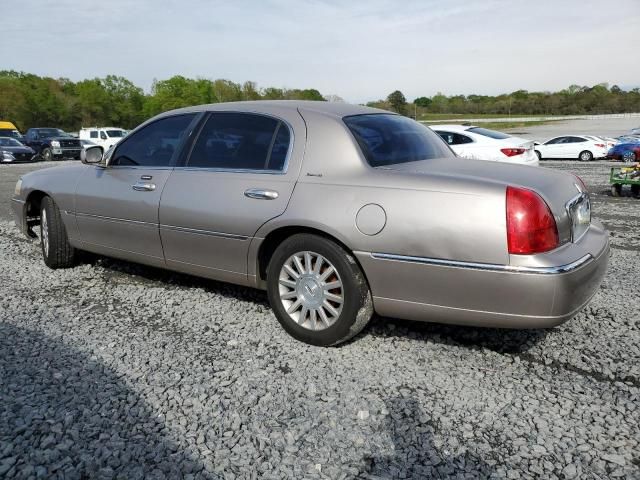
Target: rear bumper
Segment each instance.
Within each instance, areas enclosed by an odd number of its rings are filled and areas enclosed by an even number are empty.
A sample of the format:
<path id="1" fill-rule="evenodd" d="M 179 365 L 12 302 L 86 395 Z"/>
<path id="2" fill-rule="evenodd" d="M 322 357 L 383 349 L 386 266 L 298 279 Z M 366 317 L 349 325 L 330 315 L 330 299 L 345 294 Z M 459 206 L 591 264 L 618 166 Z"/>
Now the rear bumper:
<path id="1" fill-rule="evenodd" d="M 379 315 L 422 321 L 502 328 L 542 328 L 556 326 L 570 319 L 585 306 L 597 290 L 607 270 L 609 255 L 608 237 L 595 229 L 590 244 L 599 243 L 597 251 L 590 253 L 581 252 L 579 258 L 554 266 L 524 267 L 461 263 L 430 259 L 418 259 L 411 257 L 392 258 L 364 252 L 355 252 L 368 278 L 372 292 L 375 310 Z"/>

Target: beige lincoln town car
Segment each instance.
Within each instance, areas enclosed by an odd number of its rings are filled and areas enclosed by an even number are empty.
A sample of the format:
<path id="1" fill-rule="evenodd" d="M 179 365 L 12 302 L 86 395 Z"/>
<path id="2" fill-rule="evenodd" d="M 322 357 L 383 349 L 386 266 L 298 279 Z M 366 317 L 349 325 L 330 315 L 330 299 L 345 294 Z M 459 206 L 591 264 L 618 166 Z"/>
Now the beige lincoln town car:
<path id="1" fill-rule="evenodd" d="M 324 102 L 264 101 L 205 105 L 166 112 L 143 123 L 106 154 L 91 148 L 83 153 L 83 163 L 40 170 L 21 177 L 12 200 L 17 223 L 28 236 L 40 238 L 45 263 L 52 268 L 72 267 L 78 249 L 266 290 L 276 318 L 294 338 L 316 345 L 336 345 L 361 331 L 375 311 L 382 316 L 466 325 L 517 328 L 553 327 L 569 319 L 587 304 L 606 272 L 609 253 L 608 233 L 591 216 L 589 194 L 579 177 L 548 169 L 458 158 L 438 135 L 419 123 L 399 115 L 366 107 Z"/>

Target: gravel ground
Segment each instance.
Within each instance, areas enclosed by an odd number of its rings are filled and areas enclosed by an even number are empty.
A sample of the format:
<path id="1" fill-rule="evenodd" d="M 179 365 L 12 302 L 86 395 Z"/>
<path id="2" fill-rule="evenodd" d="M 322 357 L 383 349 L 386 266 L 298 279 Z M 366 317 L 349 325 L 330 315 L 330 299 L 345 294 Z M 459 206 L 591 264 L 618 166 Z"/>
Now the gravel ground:
<path id="1" fill-rule="evenodd" d="M 89 257 L 73 270 L 53 271 L 43 266 L 38 245 L 22 237 L 4 216 L 0 224 L 0 478 L 345 478 L 640 478 L 640 200 L 609 197 L 607 184 L 608 162 L 544 162 L 545 166 L 577 172 L 590 187 L 596 216 L 611 230 L 613 248 L 609 273 L 590 305 L 564 326 L 544 331 L 506 331 L 434 325 L 377 318 L 353 341 L 338 348 L 322 349 L 295 342 L 281 329 L 261 292 L 98 257 Z M 23 166 L 0 168 L 0 198 L 8 199 L 12 190 L 3 186 Z"/>

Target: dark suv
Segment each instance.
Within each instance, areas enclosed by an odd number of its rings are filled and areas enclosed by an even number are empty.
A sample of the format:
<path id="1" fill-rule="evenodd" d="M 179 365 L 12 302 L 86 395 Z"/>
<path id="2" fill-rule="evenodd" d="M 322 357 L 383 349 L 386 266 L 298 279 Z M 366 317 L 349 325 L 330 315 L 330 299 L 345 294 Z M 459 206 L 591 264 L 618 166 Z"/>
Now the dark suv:
<path id="1" fill-rule="evenodd" d="M 82 147 L 80 140 L 61 130 L 53 128 L 30 128 L 25 134 L 23 143 L 31 147 L 38 154 L 42 156 L 45 161 L 60 160 L 67 158 L 79 160 Z"/>

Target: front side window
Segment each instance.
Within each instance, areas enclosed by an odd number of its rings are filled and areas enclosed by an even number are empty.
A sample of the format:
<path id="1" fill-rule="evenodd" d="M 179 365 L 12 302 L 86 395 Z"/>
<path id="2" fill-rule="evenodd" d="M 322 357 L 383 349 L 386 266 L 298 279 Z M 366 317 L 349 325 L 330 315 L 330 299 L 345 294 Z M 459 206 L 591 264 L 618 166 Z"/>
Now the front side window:
<path id="1" fill-rule="evenodd" d="M 436 133 L 427 127 L 406 117 L 390 114 L 365 114 L 345 117 L 343 120 L 357 141 L 367 162 L 373 167 L 385 166 L 402 163 L 446 157 L 453 157 L 454 155 Z"/>
<path id="2" fill-rule="evenodd" d="M 105 132 L 101 131 L 100 133 L 100 137 L 102 140 L 106 140 L 107 138 L 107 134 L 106 136 Z"/>
<path id="3" fill-rule="evenodd" d="M 131 166 L 169 166 L 173 157 L 179 146 L 196 114 L 177 115 L 163 118 L 148 125 L 123 141 L 111 156 L 110 165 Z"/>
<path id="4" fill-rule="evenodd" d="M 256 114 L 240 113 L 213 113 L 207 120 L 200 133 L 191 153 L 187 166 L 192 167 L 239 170 L 253 170 L 282 171 L 285 167 L 285 161 L 290 147 L 291 139 L 288 125 L 274 118 Z"/>
<path id="5" fill-rule="evenodd" d="M 566 137 L 557 137 L 546 142 L 545 145 L 551 145 L 563 143 Z"/>

